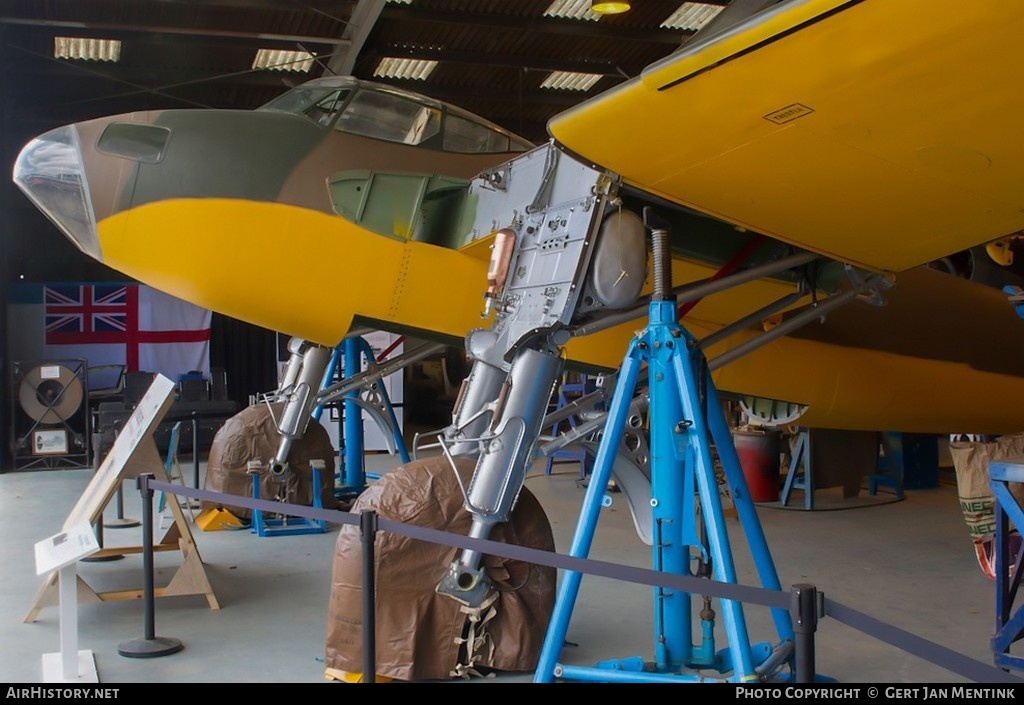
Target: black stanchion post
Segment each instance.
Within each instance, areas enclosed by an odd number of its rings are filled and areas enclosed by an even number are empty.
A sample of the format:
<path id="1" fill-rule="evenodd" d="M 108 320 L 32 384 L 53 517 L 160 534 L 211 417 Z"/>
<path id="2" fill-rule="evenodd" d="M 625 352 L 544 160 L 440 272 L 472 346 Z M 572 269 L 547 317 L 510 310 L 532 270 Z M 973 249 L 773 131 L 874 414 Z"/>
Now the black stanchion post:
<path id="1" fill-rule="evenodd" d="M 142 496 L 143 547 L 145 634 L 144 638 L 132 640 L 119 645 L 118 650 L 120 655 L 132 658 L 149 658 L 173 654 L 184 649 L 181 641 L 173 638 L 159 637 L 155 636 L 155 599 L 153 545 L 153 497 L 154 493 L 149 484 L 155 477 L 151 474 L 142 474 L 137 479 L 137 485 Z"/>
<path id="2" fill-rule="evenodd" d="M 814 586 L 806 584 L 793 585 L 791 592 L 791 602 L 790 609 L 794 625 L 795 647 L 795 682 L 800 683 L 814 683 L 816 678 L 815 667 L 814 638 L 817 625 L 817 592 Z"/>
<path id="3" fill-rule="evenodd" d="M 192 419 L 192 447 L 194 478 L 194 489 L 200 489 L 200 472 L 199 449 L 199 437 L 198 414 L 195 410 L 191 413 Z"/>
<path id="4" fill-rule="evenodd" d="M 360 516 L 360 533 L 362 548 L 362 576 L 363 580 L 362 601 L 363 645 L 363 683 L 376 683 L 375 644 L 375 540 L 378 522 L 377 512 L 364 510 Z"/>

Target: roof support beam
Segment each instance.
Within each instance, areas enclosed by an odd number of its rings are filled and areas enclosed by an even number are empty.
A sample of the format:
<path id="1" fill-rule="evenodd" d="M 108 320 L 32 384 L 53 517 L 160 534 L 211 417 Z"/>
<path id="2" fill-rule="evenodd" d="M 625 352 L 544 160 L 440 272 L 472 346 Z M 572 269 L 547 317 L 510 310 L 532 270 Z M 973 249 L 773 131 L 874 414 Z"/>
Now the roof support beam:
<path id="1" fill-rule="evenodd" d="M 124 32 L 133 34 L 144 33 L 171 34 L 231 38 L 254 39 L 295 43 L 312 43 L 336 45 L 346 45 L 346 39 L 331 37 L 266 33 L 244 32 L 232 30 L 194 27 L 184 27 L 116 24 L 112 23 L 41 20 L 0 16 L 0 24 L 49 27 L 62 29 Z"/>
<path id="2" fill-rule="evenodd" d="M 383 10 L 387 0 L 359 0 L 339 41 L 344 43 L 346 49 L 334 53 L 327 65 L 327 71 L 335 75 L 348 75 L 352 73 L 357 59 L 367 39 Z"/>

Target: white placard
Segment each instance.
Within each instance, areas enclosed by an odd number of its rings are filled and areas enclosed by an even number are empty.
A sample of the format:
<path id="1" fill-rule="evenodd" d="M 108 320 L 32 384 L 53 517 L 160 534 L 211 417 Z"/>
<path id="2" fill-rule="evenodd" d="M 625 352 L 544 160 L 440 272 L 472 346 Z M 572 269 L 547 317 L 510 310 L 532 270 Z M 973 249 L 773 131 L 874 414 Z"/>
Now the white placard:
<path id="1" fill-rule="evenodd" d="M 52 429 L 48 430 L 38 430 L 33 432 L 33 438 L 32 451 L 34 455 L 63 454 L 68 454 L 67 432 L 63 429 Z"/>
<path id="2" fill-rule="evenodd" d="M 54 379 L 59 380 L 61 376 L 61 366 L 42 366 L 40 369 L 40 379 Z"/>
<path id="3" fill-rule="evenodd" d="M 35 548 L 36 569 L 39 576 L 72 564 L 86 557 L 99 550 L 99 546 L 94 532 L 90 524 L 84 522 L 75 525 L 64 531 L 36 543 Z"/>

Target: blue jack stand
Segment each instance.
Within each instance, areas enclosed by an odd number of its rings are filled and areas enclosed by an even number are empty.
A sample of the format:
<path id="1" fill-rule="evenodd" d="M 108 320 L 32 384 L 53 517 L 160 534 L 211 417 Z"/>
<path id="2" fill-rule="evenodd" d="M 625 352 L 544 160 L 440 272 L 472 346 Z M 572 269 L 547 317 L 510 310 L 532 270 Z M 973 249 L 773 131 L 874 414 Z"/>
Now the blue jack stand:
<path id="1" fill-rule="evenodd" d="M 264 510 L 258 509 L 252 509 L 251 531 L 261 537 L 287 535 L 326 533 L 327 529 L 326 521 L 321 519 L 315 520 L 300 517 L 281 515 L 277 518 L 265 518 Z M 312 460 L 311 465 L 312 506 L 317 509 L 323 509 L 321 493 L 320 471 L 326 469 L 323 461 Z M 260 499 L 260 488 L 259 461 L 256 460 L 250 473 L 253 479 L 253 487 L 252 491 L 253 499 Z"/>
<path id="2" fill-rule="evenodd" d="M 1024 483 L 1024 458 L 1017 458 L 989 462 L 989 483 L 995 499 L 994 506 L 996 529 L 995 536 L 996 632 L 991 642 L 995 665 L 1007 670 L 1011 669 L 1024 670 L 1024 657 L 1013 651 L 1013 647 L 1024 638 L 1024 606 L 1020 602 L 1020 588 L 1024 563 L 1024 545 L 1019 541 L 1012 541 L 1013 535 L 1024 531 L 1024 509 L 1010 488 L 1010 483 Z M 1018 316 L 1024 319 L 1024 290 L 1015 286 L 1005 286 L 1002 291 L 1008 294 Z"/>
<path id="3" fill-rule="evenodd" d="M 801 489 L 804 494 L 804 508 L 809 511 L 813 509 L 814 486 L 813 477 L 813 469 L 811 464 L 810 433 L 808 429 L 799 429 L 795 446 L 792 450 L 790 463 L 780 499 L 782 506 L 788 506 L 792 489 Z"/>
<path id="4" fill-rule="evenodd" d="M 355 401 L 359 393 L 356 388 L 345 395 L 341 440 L 342 452 L 339 457 L 344 461 L 336 474 L 341 481 L 337 483 L 335 493 L 339 498 L 352 498 L 359 495 L 366 487 L 364 447 L 364 436 L 361 411 Z M 344 373 L 348 377 L 358 374 L 361 369 L 360 353 L 370 351 L 368 344 L 361 338 L 351 338 L 343 341 L 342 346 L 344 361 Z M 368 360 L 373 358 L 371 351 Z"/>
<path id="5" fill-rule="evenodd" d="M 335 495 L 339 499 L 354 499 L 366 488 L 368 476 L 365 470 L 363 421 L 363 412 L 359 405 L 359 389 L 353 389 L 344 395 L 342 420 L 339 430 L 339 451 L 336 475 Z M 321 385 L 321 391 L 338 382 L 336 378 L 340 369 L 346 379 L 354 376 L 361 371 L 361 359 L 371 366 L 377 362 L 370 344 L 362 337 L 344 339 L 335 349 L 324 375 Z M 410 459 L 393 406 L 385 386 L 381 384 L 379 390 L 386 414 L 389 420 L 396 449 L 402 461 L 408 463 Z M 324 406 L 319 404 L 314 410 L 312 416 L 313 420 L 319 422 Z"/>
<path id="6" fill-rule="evenodd" d="M 698 341 L 678 325 L 676 301 L 664 279 L 668 276 L 655 272 L 655 292 L 649 307 L 649 325 L 632 340 L 621 367 L 569 555 L 585 559 L 590 550 L 603 500 L 642 366 L 646 363 L 649 392 L 653 550 L 653 569 L 671 574 L 708 576 L 719 582 L 736 584 L 737 580 L 712 455 L 712 440 L 717 452 L 763 588 L 780 590 L 780 583 L 742 471 L 725 415 Z M 692 643 L 692 594 L 659 587 L 654 589 L 654 661 L 637 657 L 600 662 L 595 668 L 557 664 L 581 581 L 581 572 L 564 571 L 534 678 L 535 682 L 551 682 L 556 678 L 600 682 L 727 682 L 746 683 L 787 680 L 775 674 L 784 665 L 794 666 L 794 629 L 789 611 L 771 608 L 779 643 L 751 645 L 741 603 L 732 599 L 719 601 L 728 645 L 716 653 L 714 642 L 714 614 L 706 597 L 701 612 L 701 644 Z M 655 263 L 659 262 L 659 248 L 667 245 L 655 230 Z"/>
<path id="7" fill-rule="evenodd" d="M 880 434 L 881 446 L 884 450 L 884 454 L 879 455 L 877 472 L 868 475 L 868 493 L 872 496 L 876 495 L 880 486 L 890 487 L 897 500 L 904 500 L 904 467 L 906 463 L 903 434 L 887 432 Z"/>
<path id="8" fill-rule="evenodd" d="M 1013 550 L 1010 539 L 1015 528 L 1024 527 L 1024 510 L 1010 489 L 1009 483 L 1024 483 L 1024 458 L 1016 458 L 989 462 L 990 487 L 996 500 L 994 504 L 996 526 L 995 543 L 996 631 L 991 643 L 995 665 L 1006 670 L 1012 669 L 1024 670 L 1024 658 L 1012 650 L 1024 636 L 1024 609 L 1018 600 L 1022 575 L 1021 567 L 1024 562 L 1024 549 Z"/>

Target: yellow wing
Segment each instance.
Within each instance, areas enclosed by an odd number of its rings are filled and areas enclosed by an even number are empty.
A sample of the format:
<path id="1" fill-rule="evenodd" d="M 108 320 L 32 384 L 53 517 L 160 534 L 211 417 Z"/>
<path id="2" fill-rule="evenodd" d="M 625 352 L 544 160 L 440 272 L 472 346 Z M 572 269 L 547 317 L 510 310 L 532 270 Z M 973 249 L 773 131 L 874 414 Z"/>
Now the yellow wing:
<path id="1" fill-rule="evenodd" d="M 1024 94 L 1018 79 L 1024 72 L 1024 53 L 1016 50 L 1024 34 L 1024 3 L 1011 0 L 795 0 L 761 13 L 729 31 L 689 45 L 628 82 L 551 120 L 548 130 L 557 142 L 647 191 L 804 248 L 869 269 L 900 271 L 1024 229 Z"/>

